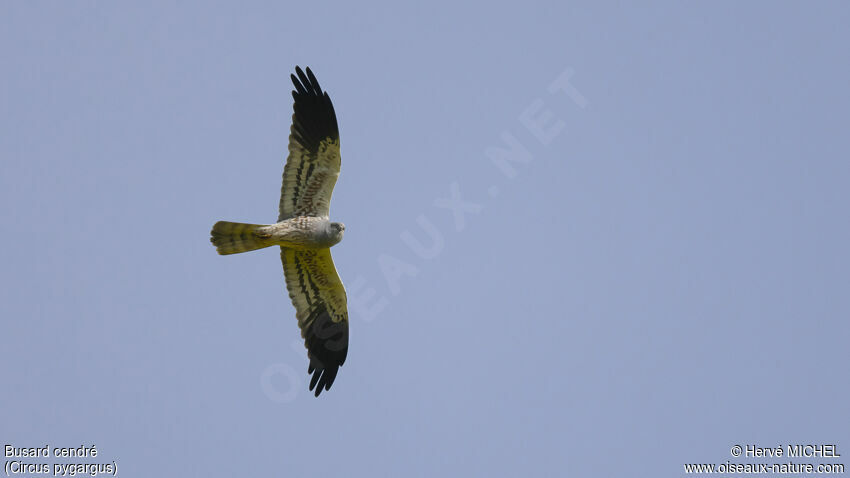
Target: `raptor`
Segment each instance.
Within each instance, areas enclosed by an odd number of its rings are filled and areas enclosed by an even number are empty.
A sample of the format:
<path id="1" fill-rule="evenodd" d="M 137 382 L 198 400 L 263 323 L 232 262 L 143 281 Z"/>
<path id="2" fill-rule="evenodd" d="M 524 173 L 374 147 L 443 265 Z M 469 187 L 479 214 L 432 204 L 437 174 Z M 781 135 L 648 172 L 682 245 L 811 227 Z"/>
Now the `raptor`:
<path id="1" fill-rule="evenodd" d="M 340 144 L 337 120 L 330 97 L 323 91 L 310 68 L 296 67 L 296 74 L 291 76 L 293 84 L 294 111 L 290 131 L 287 161 L 284 168 L 278 219 L 275 224 L 253 224 L 219 221 L 212 228 L 211 241 L 219 254 L 226 255 L 246 252 L 273 246 L 280 246 L 285 281 L 307 351 L 309 361 L 308 374 L 312 374 L 309 389 L 318 397 L 323 390 L 329 390 L 347 356 L 349 336 L 346 292 L 332 260 L 330 248 L 342 240 L 345 228 L 342 223 L 329 221 L 329 209 L 332 193 L 340 171 Z"/>

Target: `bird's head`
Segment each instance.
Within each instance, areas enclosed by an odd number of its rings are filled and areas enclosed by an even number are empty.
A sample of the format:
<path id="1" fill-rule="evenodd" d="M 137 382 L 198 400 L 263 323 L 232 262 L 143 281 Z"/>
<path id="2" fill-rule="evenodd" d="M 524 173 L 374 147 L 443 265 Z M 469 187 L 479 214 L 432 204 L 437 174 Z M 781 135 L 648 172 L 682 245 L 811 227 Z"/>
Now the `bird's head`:
<path id="1" fill-rule="evenodd" d="M 328 230 L 330 238 L 333 244 L 338 244 L 342 239 L 344 234 L 345 228 L 345 224 L 338 222 L 331 222 L 329 225 L 329 230 Z"/>

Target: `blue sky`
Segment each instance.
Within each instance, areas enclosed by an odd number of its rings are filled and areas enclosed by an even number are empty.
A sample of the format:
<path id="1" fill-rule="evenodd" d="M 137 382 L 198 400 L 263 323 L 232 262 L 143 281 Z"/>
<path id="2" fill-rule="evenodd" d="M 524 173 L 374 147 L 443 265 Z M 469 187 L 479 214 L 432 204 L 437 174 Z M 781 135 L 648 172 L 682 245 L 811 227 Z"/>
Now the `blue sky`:
<path id="1" fill-rule="evenodd" d="M 562 2 L 507 5 L 443 2 L 404 7 L 395 3 L 171 2 L 7 2 L 0 7 L 0 139 L 2 212 L 0 442 L 20 447 L 97 445 L 99 463 L 115 461 L 125 476 L 674 476 L 685 463 L 765 462 L 729 454 L 732 444 L 834 443 L 848 454 L 850 231 L 848 213 L 850 95 L 849 8 L 845 2 L 650 3 Z M 310 66 L 333 100 L 339 117 L 343 163 L 330 214 L 347 225 L 345 240 L 332 250 L 351 302 L 350 354 L 331 391 L 316 399 L 307 390 L 307 362 L 274 249 L 221 258 L 207 241 L 216 220 L 274 222 L 292 109 L 289 75 L 296 65 Z M 509 176 L 491 158 L 510 143 L 519 152 Z M 455 193 L 466 206 L 458 217 L 444 205 Z"/>

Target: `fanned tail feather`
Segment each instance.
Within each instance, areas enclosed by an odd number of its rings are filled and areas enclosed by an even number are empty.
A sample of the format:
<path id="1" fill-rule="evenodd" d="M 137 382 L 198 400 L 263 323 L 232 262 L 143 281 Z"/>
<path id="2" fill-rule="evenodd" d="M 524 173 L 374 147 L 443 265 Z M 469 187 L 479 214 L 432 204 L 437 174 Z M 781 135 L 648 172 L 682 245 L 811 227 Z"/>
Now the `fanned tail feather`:
<path id="1" fill-rule="evenodd" d="M 251 251 L 271 246 L 274 243 L 270 241 L 270 234 L 264 232 L 265 225 L 239 223 L 224 221 L 219 221 L 213 227 L 211 234 L 211 242 L 217 248 L 217 252 L 222 255 L 226 255 Z"/>

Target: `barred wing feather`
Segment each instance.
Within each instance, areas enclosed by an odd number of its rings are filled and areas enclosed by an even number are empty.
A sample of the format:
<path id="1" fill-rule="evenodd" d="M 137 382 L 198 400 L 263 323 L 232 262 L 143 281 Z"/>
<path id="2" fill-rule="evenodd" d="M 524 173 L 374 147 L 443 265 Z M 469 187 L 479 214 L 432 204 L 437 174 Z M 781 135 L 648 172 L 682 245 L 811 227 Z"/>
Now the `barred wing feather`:
<path id="1" fill-rule="evenodd" d="M 281 247 L 281 256 L 286 282 L 290 297 L 296 310 L 296 317 L 308 351 L 309 363 L 308 373 L 313 373 L 309 390 L 315 389 L 315 395 L 319 396 L 322 390 L 329 390 L 335 379 L 339 369 L 345 362 L 348 348 L 348 325 L 347 300 L 344 287 L 336 270 L 329 249 L 311 250 L 295 250 Z"/>
<path id="2" fill-rule="evenodd" d="M 311 70 L 307 67 L 306 74 L 297 66 L 295 75 L 291 76 L 295 89 L 292 93 L 294 100 L 294 110 L 289 139 L 289 155 L 284 169 L 278 221 L 297 216 L 307 216 L 328 217 L 332 192 L 340 171 L 340 146 L 338 126 L 334 109 L 328 93 L 323 91 Z"/>

